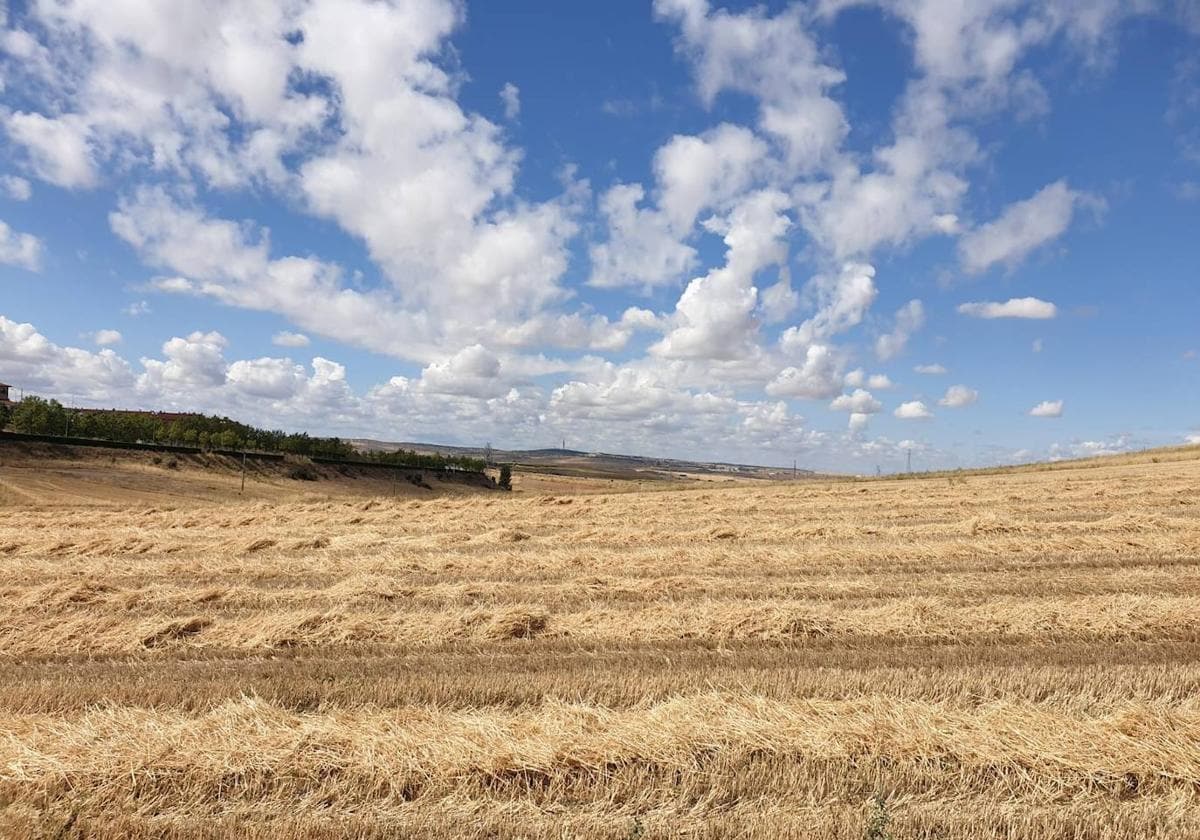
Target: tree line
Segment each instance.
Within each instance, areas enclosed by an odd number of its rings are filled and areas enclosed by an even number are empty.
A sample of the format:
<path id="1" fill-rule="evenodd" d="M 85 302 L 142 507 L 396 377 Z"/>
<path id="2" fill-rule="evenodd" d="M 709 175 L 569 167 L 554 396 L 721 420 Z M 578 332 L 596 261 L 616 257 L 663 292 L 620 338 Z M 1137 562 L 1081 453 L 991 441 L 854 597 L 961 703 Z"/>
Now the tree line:
<path id="1" fill-rule="evenodd" d="M 350 461 L 357 460 L 430 469 L 452 468 L 480 472 L 487 466 L 483 459 L 420 453 L 409 451 L 358 453 L 351 444 L 337 437 L 314 437 L 307 434 L 260 429 L 225 417 L 191 414 L 180 416 L 160 416 L 148 413 L 113 411 L 82 411 L 66 408 L 57 401 L 27 396 L 14 406 L 0 406 L 0 428 L 30 434 L 85 438 L 131 443 L 151 443 L 212 449 L 270 452 Z"/>

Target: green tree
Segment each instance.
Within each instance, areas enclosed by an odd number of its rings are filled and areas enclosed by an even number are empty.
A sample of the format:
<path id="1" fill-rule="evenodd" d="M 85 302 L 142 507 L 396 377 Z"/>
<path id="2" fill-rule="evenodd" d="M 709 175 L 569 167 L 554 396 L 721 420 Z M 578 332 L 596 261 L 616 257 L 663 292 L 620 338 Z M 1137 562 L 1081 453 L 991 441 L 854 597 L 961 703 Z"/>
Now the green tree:
<path id="1" fill-rule="evenodd" d="M 512 490 L 512 466 L 508 464 L 504 464 L 500 466 L 498 485 L 501 489 L 508 490 Z"/>
<path id="2" fill-rule="evenodd" d="M 12 412 L 9 406 L 5 404 L 6 405 L 0 405 L 0 431 L 7 427 L 11 419 Z"/>
<path id="3" fill-rule="evenodd" d="M 0 429 L 6 421 L 14 430 L 35 434 L 62 435 L 69 431 L 72 436 L 126 442 L 152 442 L 226 449 L 251 449 L 270 452 L 281 452 L 311 458 L 328 458 L 338 460 L 366 460 L 425 469 L 451 469 L 482 473 L 487 465 L 484 459 L 407 451 L 359 454 L 349 442 L 336 437 L 313 437 L 308 434 L 259 429 L 225 417 L 189 415 L 168 420 L 160 415 L 110 410 L 68 412 L 57 402 L 29 396 L 6 415 L 0 415 Z"/>
<path id="4" fill-rule="evenodd" d="M 66 413 L 61 404 L 54 400 L 48 401 L 38 397 L 26 397 L 13 409 L 10 421 L 15 431 L 31 434 L 54 435 L 62 435 L 66 427 Z"/>

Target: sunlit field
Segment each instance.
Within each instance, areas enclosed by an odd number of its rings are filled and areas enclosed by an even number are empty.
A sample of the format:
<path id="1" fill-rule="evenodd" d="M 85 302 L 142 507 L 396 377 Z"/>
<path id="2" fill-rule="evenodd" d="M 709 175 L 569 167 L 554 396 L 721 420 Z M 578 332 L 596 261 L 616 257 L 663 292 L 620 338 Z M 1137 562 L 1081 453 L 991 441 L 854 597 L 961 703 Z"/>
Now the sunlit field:
<path id="1" fill-rule="evenodd" d="M 491 492 L 399 498 L 271 499 L 53 504 L 11 496 L 0 511 L 0 837 L 142 837 L 719 838 L 1181 838 L 1200 834 L 1200 453 L 1195 448 L 1013 472 L 889 480 L 710 485 L 616 493 Z"/>

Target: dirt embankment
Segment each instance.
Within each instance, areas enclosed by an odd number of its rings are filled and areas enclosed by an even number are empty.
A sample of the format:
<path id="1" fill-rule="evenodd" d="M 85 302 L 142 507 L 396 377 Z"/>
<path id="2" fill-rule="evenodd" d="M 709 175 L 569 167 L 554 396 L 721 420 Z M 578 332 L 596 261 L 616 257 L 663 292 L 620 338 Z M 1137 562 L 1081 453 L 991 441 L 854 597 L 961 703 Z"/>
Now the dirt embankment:
<path id="1" fill-rule="evenodd" d="M 0 441 L 0 505 L 126 504 L 182 497 L 209 502 L 223 502 L 247 499 L 280 501 L 306 497 L 383 496 L 414 498 L 437 495 L 485 492 L 494 489 L 491 479 L 481 474 L 433 471 L 345 464 L 321 464 L 302 459 L 271 460 L 248 457 L 245 462 L 245 486 L 242 490 L 243 466 L 241 459 L 212 453 L 189 454 L 71 446 L 58 444 Z"/>

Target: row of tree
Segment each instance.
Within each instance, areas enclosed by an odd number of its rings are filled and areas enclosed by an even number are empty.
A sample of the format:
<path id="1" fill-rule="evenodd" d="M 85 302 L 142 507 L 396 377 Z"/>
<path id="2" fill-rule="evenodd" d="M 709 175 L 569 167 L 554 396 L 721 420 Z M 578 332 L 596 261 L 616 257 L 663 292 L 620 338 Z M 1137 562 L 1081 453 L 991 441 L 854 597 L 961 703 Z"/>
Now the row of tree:
<path id="1" fill-rule="evenodd" d="M 359 456 L 361 459 L 386 464 L 436 469 L 450 467 L 473 472 L 482 472 L 488 464 L 483 458 L 423 453 L 401 449 L 396 451 L 363 453 Z"/>
<path id="2" fill-rule="evenodd" d="M 281 431 L 262 430 L 228 418 L 195 414 L 179 415 L 158 415 L 150 413 L 113 411 L 82 411 L 65 408 L 55 400 L 27 397 L 12 409 L 7 423 L 16 431 L 32 434 L 52 435 L 126 442 L 156 443 L 213 449 L 250 450 L 287 453 L 314 457 L 348 458 L 355 453 L 351 445 L 337 438 L 315 438 L 305 434 L 287 434 Z"/>
<path id="3" fill-rule="evenodd" d="M 360 454 L 347 442 L 337 437 L 312 437 L 307 434 L 260 429 L 228 418 L 196 414 L 163 416 L 149 413 L 113 411 L 82 411 L 65 408 L 57 401 L 28 396 L 13 407 L 0 406 L 0 429 L 10 427 L 15 431 L 30 434 L 85 438 L 132 443 L 152 443 L 212 449 L 271 452 L 345 460 L 362 460 L 430 469 L 453 468 L 481 472 L 486 465 L 484 459 L 426 454 L 401 450 L 397 452 Z"/>

